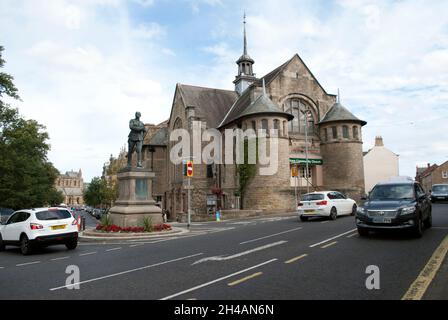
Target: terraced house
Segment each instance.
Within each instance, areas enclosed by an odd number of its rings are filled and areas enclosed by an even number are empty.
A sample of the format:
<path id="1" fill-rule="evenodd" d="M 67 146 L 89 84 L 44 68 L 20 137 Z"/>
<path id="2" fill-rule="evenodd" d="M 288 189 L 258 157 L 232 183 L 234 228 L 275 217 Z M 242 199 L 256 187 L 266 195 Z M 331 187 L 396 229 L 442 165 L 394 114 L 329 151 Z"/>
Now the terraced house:
<path id="1" fill-rule="evenodd" d="M 295 187 L 302 193 L 308 190 L 336 189 L 358 199 L 364 191 L 364 179 L 362 141 L 362 127 L 367 123 L 359 119 L 339 103 L 336 95 L 327 93 L 303 61 L 297 54 L 261 78 L 257 78 L 254 73 L 254 61 L 247 52 L 246 32 L 244 29 L 244 46 L 243 53 L 236 62 L 238 67 L 233 90 L 226 90 L 182 84 L 176 84 L 169 120 L 158 126 L 145 142 L 145 153 L 146 165 L 159 173 L 154 186 L 164 208 L 169 212 L 171 218 L 178 217 L 187 212 L 187 194 L 182 165 L 176 165 L 170 162 L 169 155 L 174 143 L 168 139 L 173 130 L 181 128 L 191 131 L 193 121 L 201 121 L 202 129 L 215 128 L 222 132 L 226 129 L 278 129 L 278 171 L 273 176 L 261 176 L 258 171 L 251 177 L 241 194 L 241 168 L 235 165 L 194 163 L 194 168 L 192 204 L 193 214 L 201 215 L 215 210 L 218 206 L 226 210 L 242 208 L 246 210 L 283 211 L 295 209 Z M 298 167 L 298 178 L 291 177 L 291 167 Z"/>

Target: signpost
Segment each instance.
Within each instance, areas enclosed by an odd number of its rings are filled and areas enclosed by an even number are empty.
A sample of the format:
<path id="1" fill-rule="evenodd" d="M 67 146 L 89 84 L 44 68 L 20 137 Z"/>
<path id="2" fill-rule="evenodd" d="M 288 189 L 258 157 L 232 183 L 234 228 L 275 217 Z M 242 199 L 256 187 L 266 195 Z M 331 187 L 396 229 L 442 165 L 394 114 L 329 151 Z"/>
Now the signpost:
<path id="1" fill-rule="evenodd" d="M 188 230 L 190 228 L 191 220 L 191 178 L 193 177 L 194 173 L 193 165 L 193 161 L 186 161 L 185 165 L 185 169 L 184 172 L 188 179 L 188 185 L 187 189 L 188 195 L 188 201 L 187 206 L 188 204 L 187 222 L 187 226 Z"/>
<path id="2" fill-rule="evenodd" d="M 295 183 L 295 208 L 297 208 L 298 204 L 297 187 L 297 181 L 299 173 L 298 166 L 299 165 L 293 165 L 291 168 L 291 175 L 294 179 Z"/>

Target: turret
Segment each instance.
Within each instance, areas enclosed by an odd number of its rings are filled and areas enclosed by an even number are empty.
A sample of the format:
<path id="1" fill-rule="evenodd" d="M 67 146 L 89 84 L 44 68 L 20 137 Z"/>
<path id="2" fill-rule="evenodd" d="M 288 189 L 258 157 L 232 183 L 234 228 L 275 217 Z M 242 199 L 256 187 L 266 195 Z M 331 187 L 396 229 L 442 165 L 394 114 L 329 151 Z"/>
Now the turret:
<path id="1" fill-rule="evenodd" d="M 358 200 L 363 193 L 365 188 L 363 163 L 362 140 L 362 135 L 361 128 L 368 123 L 359 119 L 344 107 L 340 104 L 339 100 L 332 106 L 319 123 L 319 127 L 321 139 L 321 151 L 323 162 L 323 175 L 324 179 L 323 183 L 326 188 L 341 191 Z"/>

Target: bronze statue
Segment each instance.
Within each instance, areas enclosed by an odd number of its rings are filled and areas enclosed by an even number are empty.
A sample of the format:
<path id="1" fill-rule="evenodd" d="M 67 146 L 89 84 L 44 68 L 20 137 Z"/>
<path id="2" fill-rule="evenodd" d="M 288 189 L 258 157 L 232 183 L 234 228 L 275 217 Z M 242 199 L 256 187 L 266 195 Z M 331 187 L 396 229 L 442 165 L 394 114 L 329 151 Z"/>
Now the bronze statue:
<path id="1" fill-rule="evenodd" d="M 136 111 L 135 115 L 135 119 L 131 119 L 129 125 L 131 131 L 128 136 L 128 159 L 127 166 L 130 167 L 132 166 L 132 154 L 136 149 L 137 155 L 137 168 L 142 168 L 142 153 L 143 141 L 147 131 L 142 121 L 140 121 L 141 113 Z"/>

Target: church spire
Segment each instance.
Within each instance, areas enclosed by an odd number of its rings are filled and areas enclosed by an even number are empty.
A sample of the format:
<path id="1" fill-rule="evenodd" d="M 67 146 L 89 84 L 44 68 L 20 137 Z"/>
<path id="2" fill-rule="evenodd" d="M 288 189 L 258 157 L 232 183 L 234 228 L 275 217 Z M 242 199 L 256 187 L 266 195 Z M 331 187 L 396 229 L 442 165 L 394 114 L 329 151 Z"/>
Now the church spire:
<path id="1" fill-rule="evenodd" d="M 243 22 L 244 28 L 244 49 L 243 53 L 246 57 L 247 53 L 247 46 L 246 29 L 246 13 L 244 12 Z"/>
<path id="2" fill-rule="evenodd" d="M 238 74 L 235 80 L 234 79 L 235 89 L 236 92 L 241 95 L 244 90 L 252 83 L 256 80 L 255 75 L 253 72 L 253 68 L 254 60 L 248 55 L 247 50 L 247 46 L 246 23 L 246 13 L 244 13 L 243 20 L 243 54 L 236 62 L 238 66 Z"/>

